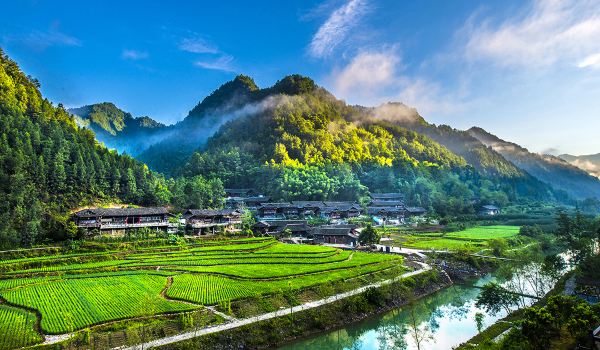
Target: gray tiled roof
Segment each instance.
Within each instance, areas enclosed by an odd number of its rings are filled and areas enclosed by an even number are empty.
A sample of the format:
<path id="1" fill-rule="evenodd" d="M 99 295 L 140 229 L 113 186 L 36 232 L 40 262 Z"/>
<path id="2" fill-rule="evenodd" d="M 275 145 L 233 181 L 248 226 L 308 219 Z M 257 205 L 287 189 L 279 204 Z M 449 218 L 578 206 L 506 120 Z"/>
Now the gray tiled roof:
<path id="1" fill-rule="evenodd" d="M 396 206 L 401 207 L 405 205 L 403 201 L 399 200 L 372 200 L 370 204 L 370 206 L 375 206 L 375 207 L 379 206 L 386 207 L 391 207 Z"/>
<path id="2" fill-rule="evenodd" d="M 86 209 L 76 212 L 74 215 L 78 217 L 93 217 L 100 216 L 104 217 L 117 216 L 133 216 L 156 215 L 164 215 L 169 213 L 165 207 L 148 207 L 146 208 L 94 208 Z"/>
<path id="3" fill-rule="evenodd" d="M 403 199 L 404 197 L 404 195 L 400 193 L 371 193 L 370 196 L 374 199 Z"/>
<path id="4" fill-rule="evenodd" d="M 184 217 L 188 218 L 194 216 L 204 216 L 208 217 L 213 216 L 221 216 L 238 215 L 240 214 L 238 210 L 236 209 L 222 209 L 218 210 L 204 209 L 189 209 L 184 212 Z"/>
<path id="5" fill-rule="evenodd" d="M 351 234 L 356 227 L 355 225 L 326 225 L 315 228 L 313 232 L 314 235 L 333 235 L 338 236 L 343 235 L 347 235 Z"/>

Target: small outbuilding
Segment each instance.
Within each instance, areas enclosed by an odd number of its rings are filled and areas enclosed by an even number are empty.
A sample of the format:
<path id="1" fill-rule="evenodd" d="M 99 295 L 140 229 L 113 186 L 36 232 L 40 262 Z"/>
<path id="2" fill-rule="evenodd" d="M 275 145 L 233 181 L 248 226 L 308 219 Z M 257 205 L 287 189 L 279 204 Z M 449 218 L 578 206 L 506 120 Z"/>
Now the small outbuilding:
<path id="1" fill-rule="evenodd" d="M 486 205 L 482 206 L 479 212 L 479 215 L 482 215 L 491 216 L 500 214 L 500 208 L 497 207 L 493 205 Z"/>

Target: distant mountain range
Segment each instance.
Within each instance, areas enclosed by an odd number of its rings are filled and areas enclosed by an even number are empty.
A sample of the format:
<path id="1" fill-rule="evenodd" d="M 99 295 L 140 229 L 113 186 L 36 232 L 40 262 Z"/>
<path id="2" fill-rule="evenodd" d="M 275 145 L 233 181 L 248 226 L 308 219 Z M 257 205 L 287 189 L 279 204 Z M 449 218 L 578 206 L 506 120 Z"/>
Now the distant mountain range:
<path id="1" fill-rule="evenodd" d="M 506 159 L 530 174 L 558 189 L 563 190 L 576 198 L 581 199 L 592 197 L 600 198 L 600 181 L 586 172 L 579 168 L 558 157 L 550 155 L 533 153 L 518 145 L 501 139 L 494 135 L 480 128 L 474 127 L 467 131 L 474 137 L 500 154 Z"/>
<path id="2" fill-rule="evenodd" d="M 464 131 L 455 129 L 450 126 L 429 124 L 415 109 L 399 103 L 389 103 L 373 108 L 346 105 L 308 78 L 297 75 L 285 77 L 271 87 L 260 89 L 250 77 L 241 75 L 220 87 L 195 106 L 184 120 L 174 125 L 165 126 L 147 117 L 135 118 L 110 103 L 105 103 L 72 109 L 79 124 L 93 130 L 99 139 L 109 147 L 132 154 L 155 170 L 169 175 L 180 174 L 194 152 L 214 152 L 220 149 L 240 149 L 258 162 L 281 161 L 286 157 L 304 164 L 333 162 L 355 164 L 376 161 L 393 162 L 403 158 L 408 161 L 438 164 L 453 168 L 470 167 L 484 176 L 513 182 L 522 191 L 549 192 L 542 184 L 555 189 L 555 198 L 561 191 L 576 199 L 592 197 L 600 198 L 600 181 L 577 167 L 577 163 L 587 162 L 593 164 L 594 158 L 565 160 L 554 156 L 535 154 L 516 144 L 505 141 L 478 127 Z M 372 148 L 373 139 L 395 138 L 388 151 Z M 406 130 L 416 133 L 406 135 Z"/>
<path id="3" fill-rule="evenodd" d="M 600 178 L 600 153 L 596 154 L 576 156 L 567 154 L 562 154 L 558 156 L 575 166 L 581 169 L 587 171 L 591 175 Z"/>
<path id="4" fill-rule="evenodd" d="M 88 128 L 94 132 L 97 139 L 108 147 L 135 156 L 153 144 L 154 144 L 167 134 L 170 128 L 159 122 L 158 122 L 147 116 L 135 118 L 129 113 L 121 110 L 112 103 L 107 102 L 73 108 L 67 110 L 75 116 L 75 121 L 79 126 Z"/>

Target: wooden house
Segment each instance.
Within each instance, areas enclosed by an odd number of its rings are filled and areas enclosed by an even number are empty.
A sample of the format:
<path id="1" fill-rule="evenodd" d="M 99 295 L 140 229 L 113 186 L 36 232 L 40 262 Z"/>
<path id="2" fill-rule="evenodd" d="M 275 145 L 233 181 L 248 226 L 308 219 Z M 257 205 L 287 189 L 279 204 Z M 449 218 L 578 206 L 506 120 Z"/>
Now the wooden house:
<path id="1" fill-rule="evenodd" d="M 199 209 L 188 209 L 182 214 L 186 224 L 186 229 L 189 233 L 197 235 L 210 235 L 222 232 L 235 232 L 240 230 L 241 224 L 241 212 L 236 209 L 223 209 L 219 210 Z"/>
<path id="2" fill-rule="evenodd" d="M 296 237 L 307 237 L 311 234 L 311 229 L 306 220 L 262 220 L 257 222 L 254 226 L 255 231 L 261 234 L 265 234 L 276 237 L 280 237 L 284 236 L 286 232 L 289 232 L 291 236 Z"/>
<path id="3" fill-rule="evenodd" d="M 327 244 L 339 244 L 351 246 L 356 246 L 358 242 L 358 233 L 357 226 L 353 225 L 324 225 L 313 229 L 312 235 L 316 243 Z"/>
<path id="4" fill-rule="evenodd" d="M 76 226 L 89 232 L 97 230 L 101 233 L 109 232 L 112 234 L 121 233 L 127 230 L 145 228 L 156 230 L 166 231 L 169 226 L 169 214 L 166 208 L 162 207 L 151 207 L 147 208 L 92 208 L 80 210 L 72 215 Z"/>

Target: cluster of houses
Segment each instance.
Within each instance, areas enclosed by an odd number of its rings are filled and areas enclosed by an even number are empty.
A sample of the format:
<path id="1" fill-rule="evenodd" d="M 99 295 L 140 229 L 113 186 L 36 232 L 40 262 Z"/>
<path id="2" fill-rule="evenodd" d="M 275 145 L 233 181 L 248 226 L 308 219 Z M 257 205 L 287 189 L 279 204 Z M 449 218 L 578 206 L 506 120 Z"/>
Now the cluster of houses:
<path id="1" fill-rule="evenodd" d="M 397 193 L 372 193 L 370 203 L 365 207 L 356 202 L 348 201 L 307 201 L 273 202 L 269 197 L 261 195 L 250 189 L 226 189 L 225 208 L 220 210 L 196 209 L 188 209 L 178 218 L 168 212 L 167 208 L 162 207 L 144 208 L 93 208 L 81 210 L 73 214 L 73 220 L 78 227 L 89 232 L 118 234 L 128 230 L 144 228 L 166 232 L 175 232 L 184 227 L 186 234 L 203 236 L 226 232 L 233 233 L 241 231 L 243 209 L 251 210 L 257 221 L 253 228 L 256 233 L 274 236 L 284 240 L 290 240 L 296 243 L 315 243 L 356 245 L 361 228 L 351 223 L 353 218 L 368 216 L 378 225 L 399 225 L 405 223 L 406 218 L 424 216 L 426 212 L 425 208 L 405 206 L 403 194 Z M 495 207 L 483 208 L 492 216 L 500 211 Z M 328 223 L 313 227 L 309 222 Z"/>
<path id="2" fill-rule="evenodd" d="M 166 207 L 151 207 L 149 208 L 93 208 L 81 210 L 73 214 L 73 220 L 78 227 L 88 232 L 96 232 L 115 235 L 133 229 L 146 228 L 152 230 L 167 232 L 176 232 L 183 225 L 189 234 L 200 235 L 210 235 L 220 232 L 235 232 L 240 230 L 241 222 L 241 211 L 234 209 L 211 210 L 203 209 L 189 209 L 184 212 L 180 219 L 169 213 Z"/>

